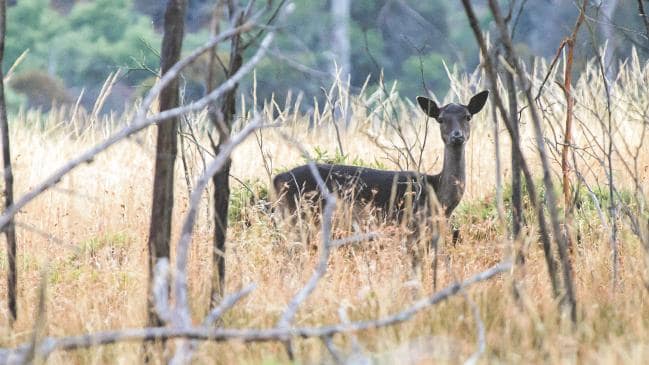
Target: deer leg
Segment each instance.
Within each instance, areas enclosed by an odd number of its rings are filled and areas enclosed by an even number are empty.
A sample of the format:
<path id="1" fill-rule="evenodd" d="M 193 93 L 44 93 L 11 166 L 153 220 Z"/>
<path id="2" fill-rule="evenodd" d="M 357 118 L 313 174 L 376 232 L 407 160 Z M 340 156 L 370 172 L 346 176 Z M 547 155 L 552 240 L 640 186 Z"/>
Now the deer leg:
<path id="1" fill-rule="evenodd" d="M 458 241 L 461 241 L 460 230 L 455 228 L 452 228 L 452 243 L 454 247 L 455 247 Z"/>
<path id="2" fill-rule="evenodd" d="M 409 247 L 412 261 L 412 270 L 414 275 L 420 280 L 422 279 L 422 263 L 424 259 L 430 251 L 430 247 L 435 246 L 435 254 L 436 252 L 436 242 L 435 237 L 437 236 L 435 230 L 433 229 L 431 238 L 429 240 L 429 220 L 424 211 L 417 211 L 410 215 L 412 218 L 409 222 L 409 230 L 410 232 L 408 236 Z"/>

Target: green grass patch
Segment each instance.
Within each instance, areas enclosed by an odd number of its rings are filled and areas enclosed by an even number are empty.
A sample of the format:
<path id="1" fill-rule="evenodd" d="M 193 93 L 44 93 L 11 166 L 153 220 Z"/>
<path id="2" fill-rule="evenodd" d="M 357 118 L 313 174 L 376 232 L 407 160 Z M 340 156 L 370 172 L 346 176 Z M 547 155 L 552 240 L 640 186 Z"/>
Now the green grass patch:
<path id="1" fill-rule="evenodd" d="M 267 185 L 257 178 L 252 180 L 243 180 L 237 181 L 235 187 L 231 189 L 230 199 L 228 213 L 228 218 L 230 222 L 237 222 L 243 220 L 249 219 L 253 213 L 266 208 L 266 204 L 269 200 L 269 189 Z"/>
<path id="2" fill-rule="evenodd" d="M 372 161 L 367 161 L 357 156 L 352 156 L 349 154 L 343 154 L 336 150 L 333 155 L 323 148 L 316 146 L 313 151 L 313 155 L 311 156 L 316 163 L 336 164 L 340 164 L 371 168 L 380 169 L 388 169 L 382 162 L 375 159 Z M 305 156 L 305 162 L 310 161 Z"/>

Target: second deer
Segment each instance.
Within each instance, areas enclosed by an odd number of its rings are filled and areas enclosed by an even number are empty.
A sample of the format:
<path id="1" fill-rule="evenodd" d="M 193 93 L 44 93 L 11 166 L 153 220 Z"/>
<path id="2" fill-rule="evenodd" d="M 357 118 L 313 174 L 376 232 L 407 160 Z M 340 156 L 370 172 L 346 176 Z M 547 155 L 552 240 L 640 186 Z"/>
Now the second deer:
<path id="1" fill-rule="evenodd" d="M 442 140 L 445 146 L 442 171 L 434 176 L 411 171 L 388 171 L 354 166 L 331 164 L 317 164 L 316 168 L 330 191 L 334 191 L 357 204 L 365 205 L 369 204 L 385 214 L 400 219 L 410 195 L 412 211 L 422 210 L 429 203 L 430 186 L 433 190 L 447 217 L 449 217 L 460 201 L 464 193 L 466 180 L 465 163 L 465 146 L 470 137 L 472 117 L 483 109 L 489 93 L 485 90 L 472 97 L 467 105 L 452 103 L 440 107 L 431 99 L 421 96 L 417 97 L 418 104 L 425 113 L 439 123 Z M 276 176 L 273 180 L 275 190 L 282 202 L 294 213 L 302 197 L 317 201 L 319 197 L 318 185 L 308 165 L 302 165 Z"/>

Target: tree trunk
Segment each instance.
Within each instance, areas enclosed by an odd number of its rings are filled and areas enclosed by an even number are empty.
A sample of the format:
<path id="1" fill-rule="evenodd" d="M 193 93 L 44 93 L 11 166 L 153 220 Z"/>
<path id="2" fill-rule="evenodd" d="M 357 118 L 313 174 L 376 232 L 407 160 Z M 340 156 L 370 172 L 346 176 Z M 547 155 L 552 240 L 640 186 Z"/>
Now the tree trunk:
<path id="1" fill-rule="evenodd" d="M 213 198 L 214 210 L 214 236 L 212 258 L 213 265 L 212 270 L 210 305 L 211 309 L 218 304 L 223 296 L 225 280 L 225 260 L 229 202 L 230 193 L 229 178 L 231 161 L 230 158 L 219 172 L 212 177 L 214 188 Z M 216 111 L 210 113 L 210 119 L 218 132 L 219 136 L 218 144 L 215 148 L 216 155 L 220 152 L 223 144 L 230 138 L 230 133 L 236 110 L 236 96 L 238 89 L 238 84 L 225 94 L 220 108 Z M 230 53 L 230 62 L 225 76 L 226 80 L 239 70 L 243 61 L 241 40 L 240 35 L 236 35 L 231 38 Z M 229 9 L 230 16 L 235 27 L 244 23 L 243 15 L 234 10 L 232 5 Z"/>
<path id="2" fill-rule="evenodd" d="M 649 37 L 649 20 L 646 13 L 645 8 L 643 4 L 643 0 L 637 0 L 638 8 L 638 12 L 640 16 L 645 27 L 645 37 Z"/>
<path id="3" fill-rule="evenodd" d="M 512 232 L 514 239 L 518 238 L 521 230 L 522 222 L 521 180 L 521 174 L 520 157 L 517 152 L 519 149 L 512 145 L 520 146 L 520 140 L 518 114 L 518 108 L 516 92 L 513 75 L 507 71 L 505 76 L 508 92 L 509 109 L 511 124 L 513 130 L 511 154 L 512 184 Z M 507 60 L 511 65 L 513 60 L 507 55 Z"/>
<path id="4" fill-rule="evenodd" d="M 177 152 L 177 130 L 180 118 L 174 118 L 159 125 L 158 129 L 154 178 L 152 212 L 148 245 L 149 251 L 149 281 L 148 310 L 148 322 L 150 326 L 159 326 L 164 325 L 155 310 L 152 300 L 153 271 L 158 260 L 164 257 L 168 258 L 170 253 L 170 240 L 174 194 L 173 188 L 174 178 L 174 168 Z M 169 0 L 165 13 L 164 28 L 161 57 L 161 74 L 165 73 L 180 59 L 184 29 L 184 20 L 186 5 L 186 0 Z M 177 107 L 179 103 L 178 80 L 176 79 L 161 92 L 159 98 L 159 107 L 160 111 Z"/>
<path id="5" fill-rule="evenodd" d="M 351 50 L 349 32 L 350 6 L 350 0 L 332 0 L 331 3 L 332 29 L 331 50 L 334 55 L 337 64 L 341 72 L 340 73 L 342 81 L 345 81 L 350 72 L 351 68 L 350 69 Z M 332 69 L 332 73 L 333 75 L 336 69 Z"/>
<path id="6" fill-rule="evenodd" d="M 5 199 L 5 207 L 10 207 L 13 203 L 13 175 L 11 162 L 10 141 L 7 113 L 4 94 L 4 74 L 2 68 L 2 62 L 4 58 L 4 48 L 6 25 L 6 4 L 5 0 L 0 0 L 0 132 L 2 140 L 2 152 L 4 172 L 4 179 L 5 187 L 4 191 Z M 4 232 L 6 237 L 7 247 L 8 268 L 7 279 L 7 298 L 10 321 L 13 322 L 17 317 L 16 285 L 17 281 L 16 258 L 16 242 L 15 227 L 13 219 L 5 226 Z"/>
<path id="7" fill-rule="evenodd" d="M 616 46 L 614 42 L 615 25 L 613 22 L 614 15 L 617 8 L 618 0 L 608 0 L 602 1 L 601 5 L 602 19 L 600 19 L 599 26 L 603 41 L 607 41 L 607 45 L 603 61 L 607 79 L 610 83 L 614 77 L 615 67 L 612 63 L 614 56 Z"/>

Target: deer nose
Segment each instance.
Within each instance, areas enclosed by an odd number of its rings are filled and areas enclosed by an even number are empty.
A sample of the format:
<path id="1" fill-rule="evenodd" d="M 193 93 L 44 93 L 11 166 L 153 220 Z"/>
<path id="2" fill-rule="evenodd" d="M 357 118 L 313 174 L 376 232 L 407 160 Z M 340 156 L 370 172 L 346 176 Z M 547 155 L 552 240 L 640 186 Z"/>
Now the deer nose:
<path id="1" fill-rule="evenodd" d="M 461 132 L 456 130 L 451 133 L 450 139 L 451 143 L 456 144 L 462 144 L 465 142 L 465 138 L 463 134 Z"/>

